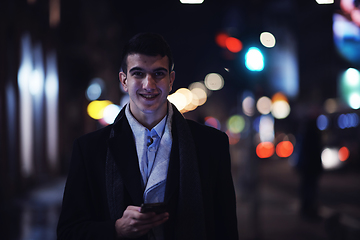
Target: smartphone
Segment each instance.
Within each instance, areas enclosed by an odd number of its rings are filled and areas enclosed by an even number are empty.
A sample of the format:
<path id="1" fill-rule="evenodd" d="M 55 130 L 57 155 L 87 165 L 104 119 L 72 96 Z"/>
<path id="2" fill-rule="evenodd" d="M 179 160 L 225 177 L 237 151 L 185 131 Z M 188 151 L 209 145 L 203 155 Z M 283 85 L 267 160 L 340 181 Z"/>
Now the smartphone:
<path id="1" fill-rule="evenodd" d="M 141 209 L 140 211 L 141 213 L 154 212 L 157 214 L 158 214 L 162 213 L 166 211 L 166 204 L 162 202 L 158 202 L 160 203 L 145 203 L 141 204 Z"/>

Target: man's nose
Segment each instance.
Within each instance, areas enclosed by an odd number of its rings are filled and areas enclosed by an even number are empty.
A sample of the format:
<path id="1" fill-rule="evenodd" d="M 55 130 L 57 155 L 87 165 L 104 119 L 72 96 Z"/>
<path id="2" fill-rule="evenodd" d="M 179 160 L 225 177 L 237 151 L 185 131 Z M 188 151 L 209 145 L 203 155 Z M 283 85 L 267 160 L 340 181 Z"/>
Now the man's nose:
<path id="1" fill-rule="evenodd" d="M 156 84 L 154 79 L 151 74 L 147 74 L 147 75 L 144 80 L 143 84 L 143 88 L 148 91 L 152 90 L 156 88 Z"/>

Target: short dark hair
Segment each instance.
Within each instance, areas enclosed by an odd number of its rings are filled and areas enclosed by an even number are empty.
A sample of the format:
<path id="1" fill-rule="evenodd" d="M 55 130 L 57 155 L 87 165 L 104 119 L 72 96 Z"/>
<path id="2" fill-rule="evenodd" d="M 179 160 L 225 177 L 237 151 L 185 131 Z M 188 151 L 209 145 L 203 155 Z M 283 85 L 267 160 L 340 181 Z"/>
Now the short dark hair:
<path id="1" fill-rule="evenodd" d="M 168 44 L 162 36 L 158 34 L 154 33 L 139 33 L 130 39 L 128 43 L 124 47 L 122 54 L 122 58 L 121 71 L 127 73 L 127 57 L 132 54 L 142 54 L 150 56 L 156 56 L 160 55 L 162 57 L 167 56 L 169 63 L 169 74 L 173 69 L 173 59 L 171 50 Z"/>

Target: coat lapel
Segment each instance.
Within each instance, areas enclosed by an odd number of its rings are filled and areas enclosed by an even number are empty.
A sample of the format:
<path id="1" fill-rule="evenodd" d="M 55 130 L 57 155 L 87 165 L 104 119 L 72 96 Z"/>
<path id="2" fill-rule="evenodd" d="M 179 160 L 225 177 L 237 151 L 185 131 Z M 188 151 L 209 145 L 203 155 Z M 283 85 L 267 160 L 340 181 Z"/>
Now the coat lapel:
<path id="1" fill-rule="evenodd" d="M 173 123 L 172 128 L 173 140 L 172 145 L 168 170 L 166 188 L 165 194 L 165 198 L 164 202 L 169 203 L 170 200 L 174 194 L 178 192 L 179 182 L 179 155 L 178 140 L 176 132 L 174 129 L 175 125 Z"/>
<path id="2" fill-rule="evenodd" d="M 140 170 L 139 167 L 137 153 L 132 131 L 127 120 L 124 114 L 116 123 L 114 126 L 114 136 L 109 139 L 109 149 L 119 170 L 123 183 L 125 187 L 124 191 L 128 192 L 132 200 L 133 204 L 139 206 L 143 201 L 143 190 Z"/>

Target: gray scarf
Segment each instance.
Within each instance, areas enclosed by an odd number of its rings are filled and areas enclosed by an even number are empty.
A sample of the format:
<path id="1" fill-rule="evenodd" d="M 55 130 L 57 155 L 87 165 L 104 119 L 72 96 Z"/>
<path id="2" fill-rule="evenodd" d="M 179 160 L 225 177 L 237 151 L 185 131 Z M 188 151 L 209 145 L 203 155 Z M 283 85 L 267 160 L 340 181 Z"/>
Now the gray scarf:
<path id="1" fill-rule="evenodd" d="M 178 209 L 177 212 L 178 219 L 176 220 L 175 233 L 176 239 L 183 240 L 201 240 L 206 238 L 204 211 L 199 172 L 195 146 L 190 129 L 186 121 L 179 111 L 173 106 L 174 113 L 173 116 L 172 132 L 177 131 L 174 135 L 178 136 L 178 144 L 180 164 Z M 107 194 L 110 214 L 112 219 L 115 220 L 122 216 L 122 209 L 126 208 L 123 197 L 124 187 L 122 179 L 112 155 L 108 148 L 106 162 L 106 176 Z M 125 114 L 120 113 L 114 124 L 123 119 Z M 110 137 L 114 137 L 114 129 L 111 130 Z"/>

